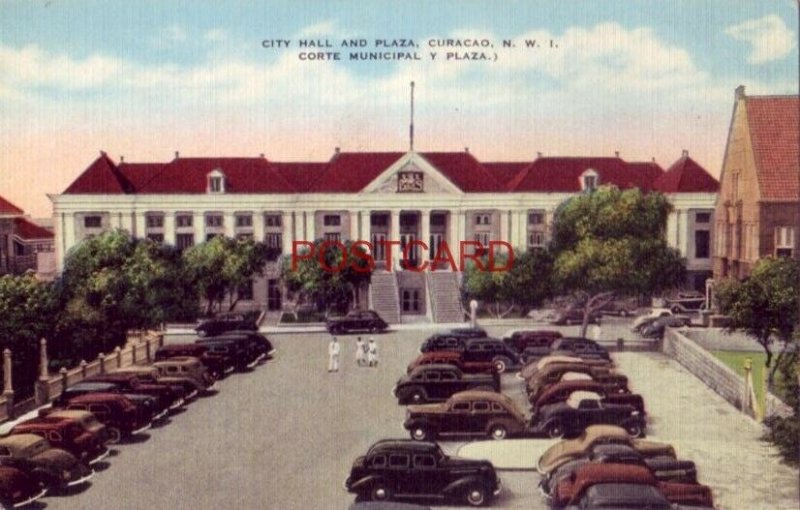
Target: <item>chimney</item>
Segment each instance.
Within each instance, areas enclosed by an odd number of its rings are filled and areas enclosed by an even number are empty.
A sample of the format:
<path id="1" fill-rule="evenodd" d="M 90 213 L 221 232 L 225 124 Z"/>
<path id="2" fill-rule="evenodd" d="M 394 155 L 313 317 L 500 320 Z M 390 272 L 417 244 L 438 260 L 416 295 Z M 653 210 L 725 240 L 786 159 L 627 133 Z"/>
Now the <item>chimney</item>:
<path id="1" fill-rule="evenodd" d="M 654 163 L 655 165 L 656 161 L 656 158 L 653 156 L 651 159 L 652 163 Z"/>
<path id="2" fill-rule="evenodd" d="M 735 90 L 735 98 L 736 100 L 745 98 L 745 86 L 743 85 L 739 85 Z"/>
<path id="3" fill-rule="evenodd" d="M 179 157 L 179 151 L 176 150 L 174 154 L 175 154 L 175 159 L 178 159 Z"/>
<path id="4" fill-rule="evenodd" d="M 615 151 L 615 157 L 618 158 L 620 157 L 620 151 Z"/>
<path id="5" fill-rule="evenodd" d="M 106 155 L 107 157 L 107 153 L 101 149 L 99 152 L 101 156 L 105 157 Z"/>
<path id="6" fill-rule="evenodd" d="M 685 149 L 683 149 L 682 152 L 682 157 L 684 157 L 684 158 L 689 156 L 689 151 Z"/>
<path id="7" fill-rule="evenodd" d="M 260 158 L 263 158 L 261 159 L 265 158 L 265 153 L 260 153 Z"/>
<path id="8" fill-rule="evenodd" d="M 120 161 L 120 163 L 124 162 L 124 155 L 120 155 L 119 157 Z"/>
<path id="9" fill-rule="evenodd" d="M 337 146 L 335 148 L 335 154 L 340 154 L 340 148 L 341 147 Z"/>
<path id="10" fill-rule="evenodd" d="M 466 153 L 469 153 L 469 147 L 465 147 L 464 150 Z"/>
<path id="11" fill-rule="evenodd" d="M 543 157 L 543 153 L 542 152 L 538 152 L 536 153 L 537 155 L 537 159 Z"/>

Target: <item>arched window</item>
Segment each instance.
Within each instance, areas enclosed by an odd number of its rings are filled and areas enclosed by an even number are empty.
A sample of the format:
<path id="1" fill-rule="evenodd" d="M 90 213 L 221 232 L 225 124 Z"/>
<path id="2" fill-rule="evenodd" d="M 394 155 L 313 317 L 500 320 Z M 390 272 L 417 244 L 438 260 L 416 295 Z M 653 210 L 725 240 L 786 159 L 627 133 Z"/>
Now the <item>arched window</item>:
<path id="1" fill-rule="evenodd" d="M 599 185 L 599 174 L 594 170 L 590 168 L 585 171 L 581 174 L 580 181 L 581 189 L 585 192 L 590 192 L 595 190 Z"/>

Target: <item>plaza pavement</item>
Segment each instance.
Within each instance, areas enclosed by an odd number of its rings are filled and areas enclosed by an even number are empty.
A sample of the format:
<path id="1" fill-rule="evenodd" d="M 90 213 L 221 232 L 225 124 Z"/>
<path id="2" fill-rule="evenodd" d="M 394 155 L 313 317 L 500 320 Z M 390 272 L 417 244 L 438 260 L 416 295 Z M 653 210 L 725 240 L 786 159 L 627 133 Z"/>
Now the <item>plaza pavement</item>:
<path id="1" fill-rule="evenodd" d="M 270 336 L 278 351 L 275 359 L 248 373 L 236 374 L 218 383 L 219 394 L 197 400 L 163 426 L 152 429 L 132 443 L 117 445 L 106 469 L 96 474 L 90 487 L 64 495 L 45 497 L 37 508 L 62 509 L 244 509 L 345 509 L 354 499 L 341 488 L 354 459 L 379 438 L 408 437 L 402 426 L 406 411 L 391 397 L 391 390 L 423 339 L 434 329 L 397 331 L 375 336 L 380 348 L 381 364 L 373 369 L 354 366 L 355 335 L 340 336 L 343 348 L 341 372 L 327 374 L 327 333 L 290 333 Z M 673 443 L 681 456 L 698 462 L 700 481 L 711 486 L 722 509 L 798 509 L 798 473 L 780 464 L 771 447 L 758 440 L 761 427 L 737 412 L 677 364 L 654 352 L 613 354 L 635 390 L 643 394 L 651 417 L 650 437 Z M 538 473 L 526 470 L 500 471 L 505 489 L 493 504 L 495 508 L 547 509 L 547 505 L 537 491 Z M 509 461 L 493 449 L 514 450 L 523 462 L 552 444 L 551 440 L 535 439 L 524 448 L 514 448 L 514 441 L 486 443 L 499 466 Z M 449 453 L 479 448 L 462 442 L 443 442 L 443 449 Z M 502 386 L 511 393 L 522 391 L 514 375 L 505 375 Z M 490 334 L 501 335 L 508 327 L 488 326 Z M 623 321 L 603 331 L 628 330 Z M 169 341 L 182 341 L 189 337 L 170 335 Z M 576 327 L 561 329 L 574 335 Z"/>

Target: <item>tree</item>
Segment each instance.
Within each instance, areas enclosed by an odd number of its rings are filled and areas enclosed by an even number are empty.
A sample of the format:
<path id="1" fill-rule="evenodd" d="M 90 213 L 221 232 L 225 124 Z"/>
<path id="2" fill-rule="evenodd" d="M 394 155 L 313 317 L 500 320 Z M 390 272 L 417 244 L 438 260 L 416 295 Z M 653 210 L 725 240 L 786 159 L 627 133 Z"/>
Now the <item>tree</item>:
<path id="1" fill-rule="evenodd" d="M 463 287 L 465 300 L 475 299 L 484 302 L 493 317 L 504 317 L 517 308 L 524 314 L 528 309 L 538 306 L 551 295 L 552 287 L 551 282 L 553 259 L 549 251 L 537 249 L 525 252 L 516 249 L 512 265 L 508 270 L 491 272 L 478 267 L 470 261 L 465 271 Z M 509 258 L 502 254 L 495 257 L 495 267 L 505 267 Z M 488 257 L 484 257 L 483 268 L 489 267 Z"/>
<path id="2" fill-rule="evenodd" d="M 370 282 L 372 269 L 369 263 L 367 254 L 363 247 L 349 241 L 343 242 L 344 250 L 331 245 L 323 245 L 323 240 L 316 240 L 312 248 L 301 249 L 297 260 L 285 259 L 282 266 L 282 277 L 287 286 L 288 290 L 299 295 L 301 301 L 314 303 L 317 309 L 326 311 L 335 310 L 343 312 L 350 308 L 352 304 L 358 302 L 359 289 Z M 311 253 L 315 256 L 305 257 Z"/>
<path id="3" fill-rule="evenodd" d="M 38 281 L 32 274 L 19 276 L 5 275 L 0 278 L 0 353 L 7 348 L 11 350 L 13 363 L 12 374 L 17 396 L 26 396 L 30 394 L 38 374 L 39 346 L 40 338 L 51 338 L 58 310 L 56 296 L 52 284 Z"/>
<path id="4" fill-rule="evenodd" d="M 755 339 L 765 352 L 765 364 L 768 376 L 768 389 L 772 389 L 776 370 L 782 363 L 784 357 L 795 351 L 789 347 L 799 345 L 793 340 L 798 321 L 798 308 L 800 297 L 800 290 L 797 286 L 799 267 L 797 261 L 789 258 L 768 258 L 758 261 L 748 277 L 741 281 L 730 279 L 719 283 L 715 290 L 715 296 L 721 312 L 731 318 L 728 330 L 741 330 Z M 777 357 L 773 361 L 775 341 L 779 342 Z"/>
<path id="5" fill-rule="evenodd" d="M 188 277 L 194 282 L 199 293 L 205 301 L 205 314 L 209 315 L 217 307 L 221 307 L 224 300 L 228 298 L 228 310 L 233 310 L 239 300 L 238 289 L 252 280 L 253 276 L 263 274 L 263 268 L 271 253 L 263 244 L 250 239 L 239 240 L 216 236 L 207 242 L 193 246 L 184 252 L 183 259 Z"/>
<path id="6" fill-rule="evenodd" d="M 585 337 L 589 316 L 619 294 L 628 295 L 648 295 L 681 285 L 685 280 L 685 263 L 678 251 L 668 246 L 664 237 L 667 219 L 672 207 L 664 195 L 657 193 L 642 193 L 639 189 L 620 190 L 614 187 L 602 187 L 595 191 L 570 199 L 560 206 L 555 215 L 552 248 L 555 257 L 554 270 L 554 285 L 562 292 L 572 292 L 584 306 L 584 316 L 581 332 Z"/>

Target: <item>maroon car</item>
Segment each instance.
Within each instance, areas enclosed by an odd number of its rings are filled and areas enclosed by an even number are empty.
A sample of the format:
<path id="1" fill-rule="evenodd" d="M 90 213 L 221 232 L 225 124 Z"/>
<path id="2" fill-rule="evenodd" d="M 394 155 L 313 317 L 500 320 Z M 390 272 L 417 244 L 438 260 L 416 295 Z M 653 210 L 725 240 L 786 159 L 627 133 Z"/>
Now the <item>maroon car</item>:
<path id="1" fill-rule="evenodd" d="M 430 352 L 422 353 L 413 361 L 407 366 L 407 373 L 411 373 L 413 369 L 421 365 L 440 364 L 454 365 L 460 369 L 462 373 L 493 373 L 495 369 L 494 363 L 490 361 L 465 361 L 463 353 L 454 351 L 432 351 Z"/>
<path id="2" fill-rule="evenodd" d="M 581 467 L 566 479 L 561 481 L 554 489 L 552 501 L 554 506 L 561 506 L 578 503 L 588 488 L 596 484 L 609 483 L 621 483 L 652 486 L 657 488 L 672 504 L 713 507 L 713 498 L 710 488 L 704 485 L 667 482 L 659 482 L 650 469 L 644 466 L 625 464 L 588 464 Z"/>
<path id="3" fill-rule="evenodd" d="M 45 494 L 46 490 L 42 488 L 35 478 L 16 468 L 0 466 L 0 507 L 4 508 L 19 507 L 29 504 L 40 498 Z"/>
<path id="4" fill-rule="evenodd" d="M 580 391 L 599 394 L 603 403 L 629 405 L 635 408 L 642 416 L 646 415 L 644 401 L 641 395 L 629 393 L 623 393 L 619 391 L 619 387 L 614 385 L 607 385 L 600 382 L 589 380 L 574 380 L 570 381 L 563 381 L 553 384 L 545 389 L 536 398 L 531 400 L 531 409 L 534 415 L 542 406 L 566 401 L 572 393 Z"/>
<path id="5" fill-rule="evenodd" d="M 67 401 L 58 403 L 54 402 L 52 407 L 40 410 L 40 416 L 45 416 L 59 410 L 79 410 L 91 412 L 98 420 L 106 426 L 108 443 L 117 443 L 122 437 L 129 437 L 142 432 L 150 428 L 152 421 L 152 411 L 149 407 L 138 406 L 131 400 L 123 395 L 111 393 L 90 393 L 73 398 Z"/>
<path id="6" fill-rule="evenodd" d="M 22 422 L 11 429 L 11 434 L 35 434 L 48 440 L 51 445 L 57 448 L 63 449 L 71 453 L 80 460 L 89 465 L 100 461 L 108 455 L 109 451 L 104 445 L 104 429 L 89 430 L 79 421 L 71 417 L 46 416 L 35 418 Z"/>
<path id="7" fill-rule="evenodd" d="M 184 390 L 179 386 L 160 384 L 150 384 L 141 382 L 138 376 L 134 374 L 118 373 L 113 373 L 89 377 L 81 382 L 101 382 L 112 383 L 117 386 L 120 393 L 133 393 L 149 395 L 155 397 L 159 402 L 159 408 L 168 407 L 171 411 L 182 407 L 185 403 L 183 396 Z"/>

